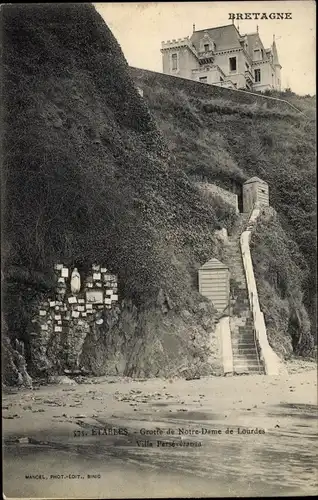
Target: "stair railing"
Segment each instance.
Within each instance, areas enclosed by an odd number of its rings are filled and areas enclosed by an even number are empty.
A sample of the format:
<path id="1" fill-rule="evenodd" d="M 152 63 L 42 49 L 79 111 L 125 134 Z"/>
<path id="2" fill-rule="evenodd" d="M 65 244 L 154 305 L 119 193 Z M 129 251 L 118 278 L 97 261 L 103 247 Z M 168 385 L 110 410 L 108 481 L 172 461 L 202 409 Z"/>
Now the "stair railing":
<path id="1" fill-rule="evenodd" d="M 258 297 L 256 284 L 251 256 L 249 243 L 251 234 L 250 230 L 242 232 L 240 239 L 241 249 L 245 273 L 251 312 L 253 316 L 254 332 L 260 356 L 261 361 L 264 365 L 265 373 L 272 375 L 278 375 L 280 368 L 280 360 L 269 345 L 265 325 L 264 316 L 260 308 Z M 260 211 L 259 207 L 255 206 L 249 220 L 250 224 L 254 222 L 258 216 Z"/>
<path id="2" fill-rule="evenodd" d="M 250 306 L 252 314 L 253 322 L 253 327 L 252 325 L 253 331 L 254 345 L 255 345 L 257 361 L 259 371 L 260 373 L 263 369 L 265 372 L 265 367 L 261 360 L 260 354 L 261 348 L 258 341 L 255 328 L 254 321 L 255 312 L 254 305 L 254 295 L 252 291 L 251 294 Z"/>

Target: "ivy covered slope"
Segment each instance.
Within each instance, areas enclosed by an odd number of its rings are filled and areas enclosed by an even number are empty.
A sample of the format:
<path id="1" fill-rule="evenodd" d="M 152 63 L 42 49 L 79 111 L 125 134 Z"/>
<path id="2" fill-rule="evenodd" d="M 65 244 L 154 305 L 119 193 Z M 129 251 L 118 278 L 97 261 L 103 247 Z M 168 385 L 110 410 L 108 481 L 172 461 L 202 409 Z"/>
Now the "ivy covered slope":
<path id="1" fill-rule="evenodd" d="M 183 79 L 138 69 L 131 67 L 131 73 L 136 83 L 144 92 L 144 97 L 168 143 L 177 165 L 193 180 L 206 180 L 224 187 L 235 187 L 239 191 L 244 181 L 256 175 L 269 184 L 270 204 L 279 215 L 276 224 L 277 242 L 285 240 L 285 247 L 290 249 L 284 255 L 288 262 L 278 259 L 276 265 L 267 269 L 267 277 L 272 274 L 270 280 L 275 281 L 277 272 L 285 273 L 290 285 L 299 276 L 297 287 L 297 303 L 305 307 L 311 323 L 311 336 L 316 343 L 316 196 L 315 119 L 316 97 L 295 95 L 291 92 L 273 93 L 274 97 L 286 100 L 299 109 L 301 113 L 287 104 L 242 92 L 236 92 Z M 269 312 L 269 305 L 279 300 L 279 292 L 274 288 L 272 297 L 263 294 L 263 307 Z M 273 247 L 268 224 L 263 240 L 264 251 L 271 253 Z M 262 273 L 258 267 L 261 263 L 255 254 L 256 272 L 261 279 Z M 276 311 L 276 316 L 289 314 L 289 310 Z M 283 328 L 282 332 L 291 340 L 288 328 Z M 307 348 L 303 351 L 300 343 L 296 352 L 309 352 Z M 288 286 L 289 291 L 293 297 L 293 286 Z M 293 275 L 294 264 L 299 271 Z M 275 247 L 278 256 L 278 243 Z M 262 235 L 257 233 L 260 240 Z"/>
<path id="2" fill-rule="evenodd" d="M 311 329 L 310 316 L 304 305 L 304 289 L 306 285 L 306 273 L 304 273 L 305 264 L 301 259 L 301 255 L 295 243 L 283 228 L 276 211 L 267 206 L 262 212 L 252 233 L 251 244 L 251 249 L 259 295 L 260 304 L 265 316 L 269 341 L 272 346 L 283 358 L 287 358 L 293 353 L 297 355 L 312 356 L 314 351 L 314 336 Z"/>
<path id="3" fill-rule="evenodd" d="M 104 329 L 113 329 L 112 337 L 103 331 L 98 342 L 88 340 L 85 361 L 93 370 L 105 373 L 118 343 L 121 359 L 114 372 L 154 375 L 178 369 L 179 365 L 193 365 L 193 359 L 206 360 L 208 355 L 209 329 L 213 328 L 213 310 L 197 292 L 196 269 L 217 251 L 213 233 L 218 225 L 230 228 L 235 216 L 229 206 L 216 199 L 203 199 L 189 178 L 172 159 L 161 132 L 157 128 L 145 101 L 139 96 L 120 47 L 110 31 L 91 4 L 26 4 L 2 6 L 1 13 L 4 111 L 3 234 L 4 319 L 10 339 L 24 339 L 28 361 L 28 329 L 34 309 L 42 297 L 53 290 L 53 264 L 59 262 L 84 269 L 95 262 L 104 264 L 119 276 L 120 299 L 123 305 L 120 317 L 108 322 Z M 98 368 L 93 364 L 98 352 Z M 129 342 L 119 343 L 127 335 Z M 112 348 L 106 344 L 111 337 Z"/>

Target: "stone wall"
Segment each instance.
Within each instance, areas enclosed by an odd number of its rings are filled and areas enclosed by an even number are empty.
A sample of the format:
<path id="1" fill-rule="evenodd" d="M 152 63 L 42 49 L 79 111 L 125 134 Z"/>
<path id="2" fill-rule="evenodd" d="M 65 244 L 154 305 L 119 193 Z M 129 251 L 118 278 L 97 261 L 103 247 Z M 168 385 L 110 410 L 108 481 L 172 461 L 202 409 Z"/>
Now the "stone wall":
<path id="1" fill-rule="evenodd" d="M 212 194 L 220 196 L 225 202 L 231 205 L 232 205 L 236 212 L 237 213 L 239 213 L 238 204 L 238 197 L 236 194 L 226 190 L 214 184 L 201 182 L 198 182 L 197 185 L 200 188 L 207 191 Z"/>
<path id="2" fill-rule="evenodd" d="M 204 99 L 223 99 L 233 103 L 234 105 L 241 104 L 247 104 L 251 105 L 255 103 L 261 106 L 266 105 L 266 108 L 286 114 L 297 117 L 303 113 L 298 110 L 291 104 L 283 99 L 272 98 L 244 90 L 235 90 L 214 85 L 203 85 L 197 81 L 179 77 L 177 81 L 175 76 L 138 68 L 130 67 L 130 73 L 135 83 L 142 89 L 144 84 L 152 88 L 157 85 L 173 92 L 177 89 L 185 91 L 188 97 Z M 146 92 L 144 97 L 148 98 Z"/>

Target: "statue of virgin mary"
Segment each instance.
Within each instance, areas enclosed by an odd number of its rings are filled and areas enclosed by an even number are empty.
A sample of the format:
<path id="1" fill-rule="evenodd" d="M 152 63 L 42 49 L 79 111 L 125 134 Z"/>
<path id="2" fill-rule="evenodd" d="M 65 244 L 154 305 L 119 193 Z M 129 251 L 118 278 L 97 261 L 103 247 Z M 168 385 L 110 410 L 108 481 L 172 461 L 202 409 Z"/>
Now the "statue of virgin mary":
<path id="1" fill-rule="evenodd" d="M 72 293 L 76 294 L 80 291 L 81 283 L 80 275 L 77 268 L 74 268 L 74 269 L 71 276 L 71 289 Z"/>

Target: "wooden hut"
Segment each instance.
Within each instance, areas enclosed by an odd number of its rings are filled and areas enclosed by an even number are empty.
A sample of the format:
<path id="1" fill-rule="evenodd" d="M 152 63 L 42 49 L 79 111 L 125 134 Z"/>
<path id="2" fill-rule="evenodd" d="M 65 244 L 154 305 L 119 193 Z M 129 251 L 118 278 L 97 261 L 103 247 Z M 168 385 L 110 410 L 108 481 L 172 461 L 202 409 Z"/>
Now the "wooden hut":
<path id="1" fill-rule="evenodd" d="M 230 280 L 230 275 L 228 267 L 217 259 L 213 258 L 200 267 L 198 272 L 199 292 L 210 300 L 219 312 L 223 312 L 229 304 Z"/>
<path id="2" fill-rule="evenodd" d="M 243 184 L 243 209 L 244 213 L 248 213 L 256 207 L 269 206 L 269 191 L 268 184 L 264 181 L 257 177 L 252 177 Z"/>

